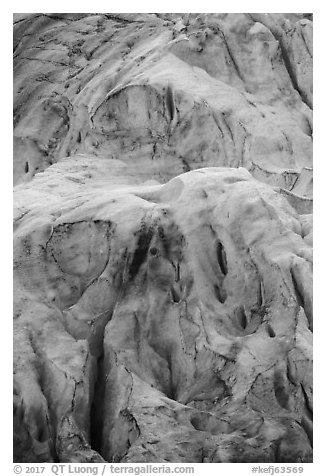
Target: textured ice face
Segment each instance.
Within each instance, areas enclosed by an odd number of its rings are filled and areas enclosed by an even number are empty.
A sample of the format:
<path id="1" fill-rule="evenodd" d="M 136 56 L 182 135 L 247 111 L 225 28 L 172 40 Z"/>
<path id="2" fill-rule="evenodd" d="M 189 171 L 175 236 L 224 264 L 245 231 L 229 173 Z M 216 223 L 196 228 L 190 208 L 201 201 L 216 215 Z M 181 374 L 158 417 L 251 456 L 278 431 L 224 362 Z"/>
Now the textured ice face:
<path id="1" fill-rule="evenodd" d="M 15 27 L 15 142 L 14 299 L 14 405 L 15 459 L 19 462 L 61 461 L 66 462 L 307 462 L 312 460 L 312 310 L 311 27 L 311 21 L 298 14 L 160 15 L 140 14 L 66 15 L 38 14 L 19 18 Z"/>
<path id="2" fill-rule="evenodd" d="M 209 461 L 275 460 L 275 444 L 280 448 L 278 459 L 310 458 L 309 410 L 311 403 L 310 354 L 312 318 L 311 307 L 311 252 L 301 235 L 300 217 L 278 192 L 254 179 L 245 169 L 206 168 L 184 174 L 163 185 L 130 185 L 121 175 L 119 188 L 110 177 L 105 181 L 105 170 L 119 168 L 119 163 L 90 158 L 77 158 L 52 167 L 17 194 L 16 204 L 22 193 L 24 207 L 29 210 L 17 223 L 16 233 L 17 279 L 17 322 L 31 330 L 30 338 L 18 340 L 18 348 L 33 343 L 38 372 L 46 376 L 45 407 L 56 415 L 54 426 L 63 439 L 71 421 L 88 434 L 88 440 L 106 460 L 143 461 L 195 461 L 205 432 L 204 451 Z M 66 177 L 74 178 L 85 172 L 87 162 L 95 175 L 84 182 L 72 179 L 70 188 L 61 186 Z M 40 190 L 49 198 L 42 206 L 33 194 Z M 152 438 L 157 440 L 155 453 L 148 450 Z M 187 445 L 181 444 L 180 433 L 189 440 Z M 254 437 L 254 449 L 246 441 Z M 65 455 L 66 445 L 59 446 Z"/>
<path id="3" fill-rule="evenodd" d="M 37 14 L 15 24 L 14 141 L 14 183 L 23 183 L 58 159 L 80 153 L 123 159 L 131 168 L 137 162 L 138 176 L 165 182 L 183 172 L 206 166 L 246 167 L 259 180 L 288 189 L 292 188 L 303 168 L 312 166 L 312 22 L 299 15 L 287 18 L 277 14 L 213 14 L 191 19 L 185 30 L 180 30 L 178 20 L 164 20 L 152 15 L 113 17 L 95 14 L 77 18 L 55 18 L 49 14 Z"/>

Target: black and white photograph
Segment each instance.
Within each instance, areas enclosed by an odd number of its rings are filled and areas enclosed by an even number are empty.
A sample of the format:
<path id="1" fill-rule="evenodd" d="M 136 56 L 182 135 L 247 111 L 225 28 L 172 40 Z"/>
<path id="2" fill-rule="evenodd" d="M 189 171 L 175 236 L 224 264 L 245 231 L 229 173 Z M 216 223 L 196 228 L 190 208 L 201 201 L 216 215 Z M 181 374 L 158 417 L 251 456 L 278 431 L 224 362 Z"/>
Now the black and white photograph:
<path id="1" fill-rule="evenodd" d="M 261 473 L 260 468 L 274 468 L 274 472 L 305 474 L 313 461 L 313 214 L 313 13 L 34 13 L 13 13 L 13 363 L 13 461 L 18 474 L 26 462 L 37 468 L 59 468 L 61 463 L 95 475 L 100 463 L 116 465 L 179 468 L 175 473 L 195 474 L 196 463 L 251 463 L 241 474 Z M 119 4 L 107 3 L 107 9 L 118 10 Z M 164 4 L 152 4 L 152 10 L 165 9 Z"/>

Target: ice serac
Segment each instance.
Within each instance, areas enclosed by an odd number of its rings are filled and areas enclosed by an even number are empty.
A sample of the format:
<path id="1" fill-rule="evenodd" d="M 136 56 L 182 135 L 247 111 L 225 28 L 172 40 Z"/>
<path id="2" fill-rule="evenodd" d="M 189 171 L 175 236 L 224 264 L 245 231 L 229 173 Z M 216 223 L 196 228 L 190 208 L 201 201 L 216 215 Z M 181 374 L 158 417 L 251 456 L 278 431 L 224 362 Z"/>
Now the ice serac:
<path id="1" fill-rule="evenodd" d="M 14 225 L 14 457 L 16 462 L 312 462 L 312 23 L 310 14 L 19 14 L 14 19 L 15 138 L 14 159 L 15 200 Z"/>

